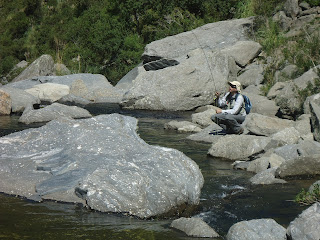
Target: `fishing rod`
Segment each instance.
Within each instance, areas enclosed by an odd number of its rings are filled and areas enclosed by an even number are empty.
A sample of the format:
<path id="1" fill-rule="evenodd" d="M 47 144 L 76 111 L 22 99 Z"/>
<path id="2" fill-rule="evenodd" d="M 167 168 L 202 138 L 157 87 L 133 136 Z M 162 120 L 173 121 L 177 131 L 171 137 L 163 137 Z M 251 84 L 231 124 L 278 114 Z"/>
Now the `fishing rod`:
<path id="1" fill-rule="evenodd" d="M 195 37 L 195 38 L 197 41 L 204 55 L 208 66 L 212 81 L 213 81 L 214 88 L 215 92 L 216 92 L 216 87 L 212 71 L 211 67 L 209 63 L 208 58 L 197 36 L 192 29 L 191 32 Z M 213 99 L 213 100 L 215 103 L 217 99 L 217 95 L 215 94 L 214 98 Z M 199 27 L 200 29 L 202 28 L 200 27 Z"/>

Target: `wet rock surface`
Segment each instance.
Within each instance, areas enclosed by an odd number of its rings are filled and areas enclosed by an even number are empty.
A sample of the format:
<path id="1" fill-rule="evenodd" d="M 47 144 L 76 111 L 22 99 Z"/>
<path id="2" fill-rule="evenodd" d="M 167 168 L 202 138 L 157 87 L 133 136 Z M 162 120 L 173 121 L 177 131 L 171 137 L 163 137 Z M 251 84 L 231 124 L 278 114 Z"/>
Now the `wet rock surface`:
<path id="1" fill-rule="evenodd" d="M 166 213 L 173 208 L 185 204 L 193 205 L 199 203 L 200 190 L 203 184 L 203 177 L 197 164 L 178 150 L 148 145 L 136 134 L 137 120 L 132 117 L 126 117 L 119 114 L 101 115 L 90 119 L 76 120 L 62 118 L 50 122 L 44 126 L 36 129 L 30 129 L 8 135 L 0 138 L 0 179 L 0 191 L 10 194 L 22 196 L 39 201 L 43 199 L 53 199 L 59 201 L 86 203 L 90 208 L 104 212 L 122 212 L 144 218 Z"/>

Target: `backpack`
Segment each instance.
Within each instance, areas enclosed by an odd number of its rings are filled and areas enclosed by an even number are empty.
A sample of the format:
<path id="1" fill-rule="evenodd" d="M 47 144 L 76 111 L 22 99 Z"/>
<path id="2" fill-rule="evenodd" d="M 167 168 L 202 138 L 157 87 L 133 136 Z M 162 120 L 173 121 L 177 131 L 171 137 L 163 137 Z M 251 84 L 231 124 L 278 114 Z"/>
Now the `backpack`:
<path id="1" fill-rule="evenodd" d="M 246 114 L 249 114 L 251 110 L 252 106 L 250 99 L 246 95 L 242 95 L 244 99 L 244 108 L 246 112 Z M 239 94 L 237 94 L 236 98 L 237 100 L 237 98 Z"/>

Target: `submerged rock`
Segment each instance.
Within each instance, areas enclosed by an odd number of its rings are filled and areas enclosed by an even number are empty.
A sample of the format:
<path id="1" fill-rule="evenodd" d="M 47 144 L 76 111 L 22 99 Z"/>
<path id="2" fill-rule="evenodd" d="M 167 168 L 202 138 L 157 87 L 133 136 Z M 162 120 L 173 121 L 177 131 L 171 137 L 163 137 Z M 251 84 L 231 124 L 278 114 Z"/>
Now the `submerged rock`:
<path id="1" fill-rule="evenodd" d="M 174 120 L 169 122 L 164 125 L 164 129 L 171 130 L 176 130 L 179 132 L 199 132 L 202 130 L 199 125 L 191 122 L 185 121 L 178 121 Z"/>
<path id="2" fill-rule="evenodd" d="M 251 183 L 256 185 L 261 184 L 271 184 L 282 183 L 286 183 L 286 181 L 282 179 L 275 178 L 276 168 L 270 168 L 265 170 L 261 172 L 260 172 L 251 178 L 250 177 L 250 181 Z"/>
<path id="3" fill-rule="evenodd" d="M 210 238 L 219 237 L 219 234 L 214 231 L 210 226 L 201 219 L 196 217 L 190 218 L 186 218 L 182 217 L 173 221 L 171 225 L 172 228 L 175 228 L 184 232 L 189 236 L 197 237 Z"/>
<path id="4" fill-rule="evenodd" d="M 53 103 L 53 104 L 43 108 L 36 110 L 35 110 L 31 108 L 26 108 L 21 117 L 19 118 L 19 122 L 21 122 L 27 124 L 38 122 L 47 122 L 61 117 L 80 118 L 85 118 L 92 117 L 92 116 L 88 110 L 75 106 L 68 106 L 58 103 Z"/>
<path id="5" fill-rule="evenodd" d="M 90 119 L 74 120 L 66 118 L 54 120 L 39 128 L 34 128 L 11 134 L 0 138 L 0 191 L 5 193 L 22 196 L 32 199 L 51 199 L 59 201 L 86 203 L 90 208 L 104 212 L 117 212 L 128 213 L 143 218 L 163 214 L 176 207 L 185 204 L 195 205 L 199 203 L 200 192 L 203 185 L 203 177 L 197 164 L 178 150 L 149 145 L 140 138 L 136 132 L 137 126 L 137 119 L 116 114 L 102 115 Z"/>

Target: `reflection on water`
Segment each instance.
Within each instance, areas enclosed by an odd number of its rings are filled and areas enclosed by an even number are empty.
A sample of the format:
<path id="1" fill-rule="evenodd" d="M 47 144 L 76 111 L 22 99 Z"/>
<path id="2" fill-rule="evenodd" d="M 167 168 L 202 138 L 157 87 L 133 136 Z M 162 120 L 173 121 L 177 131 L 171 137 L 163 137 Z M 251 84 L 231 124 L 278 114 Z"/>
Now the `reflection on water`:
<path id="1" fill-rule="evenodd" d="M 239 221 L 261 218 L 272 218 L 285 227 L 304 209 L 291 201 L 302 187 L 308 188 L 315 180 L 303 181 L 291 181 L 287 184 L 257 187 L 250 185 L 248 180 L 254 174 L 239 170 L 233 170 L 230 162 L 212 158 L 206 154 L 211 144 L 194 142 L 186 139 L 187 134 L 164 130 L 163 124 L 173 119 L 182 120 L 191 120 L 190 113 L 182 112 L 132 111 L 120 109 L 117 105 L 110 105 L 96 104 L 86 108 L 93 114 L 109 114 L 115 112 L 139 118 L 138 129 L 139 134 L 148 144 L 157 145 L 178 149 L 197 162 L 203 174 L 205 181 L 202 191 L 199 209 L 194 215 L 200 217 L 224 237 L 230 226 Z M 36 203 L 22 199 L 0 194 L 0 239 L 131 239 L 163 239 L 167 240 L 180 239 L 189 240 L 197 238 L 188 238 L 184 234 L 169 227 L 172 219 L 164 220 L 140 220 L 133 217 L 125 217 L 120 215 L 100 213 L 83 208 L 82 206 L 52 202 Z M 44 124 L 25 125 L 18 123 L 19 116 L 0 116 L 0 136 L 31 127 L 38 127 Z"/>

